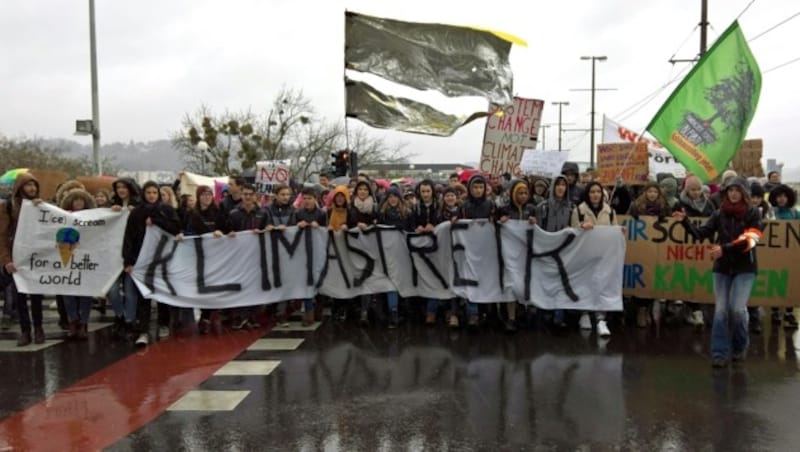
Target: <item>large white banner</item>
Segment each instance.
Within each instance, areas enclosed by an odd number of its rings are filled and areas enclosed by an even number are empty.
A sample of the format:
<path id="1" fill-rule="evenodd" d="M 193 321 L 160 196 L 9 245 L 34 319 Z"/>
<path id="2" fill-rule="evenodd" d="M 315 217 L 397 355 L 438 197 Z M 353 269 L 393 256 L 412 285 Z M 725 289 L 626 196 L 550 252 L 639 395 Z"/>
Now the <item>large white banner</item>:
<path id="1" fill-rule="evenodd" d="M 115 212 L 107 208 L 85 210 L 71 213 L 47 203 L 36 205 L 26 199 L 22 206 L 14 240 L 13 260 L 17 268 L 14 278 L 19 292 L 50 295 L 105 296 L 123 268 L 121 248 L 129 211 Z"/>
<path id="2" fill-rule="evenodd" d="M 649 164 L 649 168 L 650 174 L 654 176 L 660 173 L 670 173 L 678 178 L 684 178 L 686 174 L 685 167 L 674 158 L 671 153 L 656 140 L 652 139 L 642 138 L 648 144 Z M 630 142 L 635 142 L 639 139 L 639 134 L 615 122 L 604 116 L 602 142 L 607 143 Z"/>
<path id="3" fill-rule="evenodd" d="M 372 227 L 363 231 L 333 232 L 322 229 L 289 228 L 285 231 L 241 232 L 232 237 L 215 238 L 209 235 L 185 238 L 181 243 L 157 228 L 149 228 L 134 273 L 134 278 L 145 296 L 176 306 L 211 308 L 235 307 L 313 297 L 317 292 L 339 299 L 348 299 L 358 295 L 397 291 L 404 297 L 416 296 L 441 299 L 459 297 L 481 303 L 517 300 L 547 309 L 555 308 L 612 311 L 622 309 L 622 275 L 626 243 L 619 227 L 598 227 L 590 231 L 569 229 L 556 233 L 548 233 L 525 222 L 511 221 L 500 226 L 483 221 L 465 221 L 454 224 L 442 223 L 429 235 L 406 233 L 392 228 Z"/>

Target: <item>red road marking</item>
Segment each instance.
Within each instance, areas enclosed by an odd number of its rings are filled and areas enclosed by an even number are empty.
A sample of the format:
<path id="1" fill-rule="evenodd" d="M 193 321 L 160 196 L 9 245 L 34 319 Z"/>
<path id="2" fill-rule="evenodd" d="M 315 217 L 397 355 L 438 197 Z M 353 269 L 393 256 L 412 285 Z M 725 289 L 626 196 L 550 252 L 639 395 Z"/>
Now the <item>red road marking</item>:
<path id="1" fill-rule="evenodd" d="M 207 379 L 222 366 L 233 359 L 265 333 L 264 328 L 255 331 L 225 334 L 221 336 L 205 336 L 186 338 L 174 338 L 153 344 L 139 352 L 121 360 L 34 405 L 0 421 L 0 450 L 27 451 L 101 450 L 152 421 L 186 393 Z"/>

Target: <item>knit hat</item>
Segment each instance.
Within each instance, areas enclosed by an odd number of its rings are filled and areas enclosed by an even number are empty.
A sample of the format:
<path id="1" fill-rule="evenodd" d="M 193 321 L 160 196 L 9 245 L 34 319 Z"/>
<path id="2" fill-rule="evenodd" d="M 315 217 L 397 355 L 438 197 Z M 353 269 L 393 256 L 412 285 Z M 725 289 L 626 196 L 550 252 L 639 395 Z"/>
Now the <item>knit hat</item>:
<path id="1" fill-rule="evenodd" d="M 751 183 L 750 188 L 751 197 L 758 197 L 763 198 L 765 194 L 765 190 L 763 186 L 759 183 L 757 182 L 753 182 L 755 183 Z"/>

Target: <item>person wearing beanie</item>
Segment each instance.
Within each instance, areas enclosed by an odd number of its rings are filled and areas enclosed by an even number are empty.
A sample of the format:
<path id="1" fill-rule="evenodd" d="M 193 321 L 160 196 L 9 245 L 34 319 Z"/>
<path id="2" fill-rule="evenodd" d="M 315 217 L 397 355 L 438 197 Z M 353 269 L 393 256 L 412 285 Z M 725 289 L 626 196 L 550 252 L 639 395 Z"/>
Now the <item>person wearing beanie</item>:
<path id="1" fill-rule="evenodd" d="M 720 187 L 724 188 L 731 180 L 738 177 L 737 172 L 731 169 L 722 172 Z M 722 199 L 722 194 L 720 190 L 713 193 L 711 200 L 715 207 L 715 209 L 719 209 Z"/>
<path id="2" fill-rule="evenodd" d="M 714 261 L 713 267 L 715 306 L 711 337 L 711 350 L 712 366 L 716 368 L 726 367 L 730 361 L 741 362 L 745 358 L 749 342 L 747 305 L 758 269 L 756 246 L 761 236 L 763 225 L 759 212 L 750 206 L 749 189 L 745 180 L 735 176 L 723 187 L 721 205 L 720 209 L 714 212 L 702 226 L 698 227 L 688 221 L 685 211 L 677 211 L 673 215 L 695 239 L 701 240 L 714 237 L 716 242 L 711 251 L 711 256 Z"/>
<path id="3" fill-rule="evenodd" d="M 583 193 L 583 189 L 578 183 L 579 171 L 579 167 L 577 163 L 568 161 L 563 164 L 561 174 L 566 177 L 568 184 L 568 198 L 573 205 L 578 205 L 581 201 Z"/>
<path id="4" fill-rule="evenodd" d="M 659 183 L 665 198 L 670 209 L 674 209 L 679 207 L 679 202 L 677 190 L 678 190 L 678 183 L 676 179 L 670 174 L 662 179 Z"/>
<path id="5" fill-rule="evenodd" d="M 686 177 L 683 190 L 679 196 L 679 208 L 684 210 L 689 218 L 703 218 L 710 217 L 713 213 L 715 209 L 709 198 L 703 191 L 703 185 L 699 178 L 693 175 Z M 686 317 L 686 322 L 691 325 L 699 328 L 705 325 L 705 321 L 702 309 L 700 304 L 689 301 L 686 304 L 689 311 Z"/>
<path id="6" fill-rule="evenodd" d="M 762 220 L 770 220 L 775 219 L 774 213 L 771 205 L 766 199 L 767 190 L 758 182 L 750 183 L 751 199 L 751 206 L 759 210 Z"/>

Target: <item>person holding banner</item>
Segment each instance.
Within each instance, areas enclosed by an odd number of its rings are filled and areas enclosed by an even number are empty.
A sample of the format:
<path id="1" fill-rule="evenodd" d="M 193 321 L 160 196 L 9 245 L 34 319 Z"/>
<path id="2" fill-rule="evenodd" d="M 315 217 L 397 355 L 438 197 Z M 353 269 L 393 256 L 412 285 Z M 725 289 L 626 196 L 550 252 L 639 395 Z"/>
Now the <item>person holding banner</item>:
<path id="1" fill-rule="evenodd" d="M 383 201 L 380 206 L 377 217 L 377 224 L 384 226 L 391 226 L 396 228 L 401 231 L 409 232 L 413 230 L 414 221 L 411 212 L 408 207 L 401 198 L 401 192 L 396 188 L 390 188 L 387 192 Z M 397 291 L 391 291 L 386 293 L 387 305 L 389 316 L 389 329 L 396 329 L 399 325 L 399 295 Z"/>
<path id="2" fill-rule="evenodd" d="M 571 221 L 572 227 L 583 229 L 585 231 L 589 231 L 593 229 L 595 225 L 618 225 L 615 213 L 607 201 L 606 194 L 601 184 L 595 180 L 587 184 L 584 189 L 583 202 L 576 207 L 573 211 Z M 597 334 L 602 337 L 609 337 L 611 333 L 607 325 L 605 312 L 596 312 L 596 318 L 597 322 L 596 326 Z M 582 312 L 579 322 L 580 329 L 590 330 L 592 326 L 588 312 Z"/>
<path id="3" fill-rule="evenodd" d="M 64 302 L 69 325 L 69 331 L 66 339 L 81 340 L 87 340 L 88 336 L 88 322 L 90 315 L 92 304 L 92 298 L 87 296 L 64 296 Z M 88 209 L 97 208 L 94 199 L 86 190 L 79 188 L 74 188 L 66 193 L 61 203 L 61 208 L 66 211 L 73 212 Z"/>
<path id="4" fill-rule="evenodd" d="M 448 221 L 453 222 L 457 221 L 461 211 L 461 205 L 457 191 L 453 185 L 449 185 L 442 190 L 442 202 L 439 214 L 440 222 Z M 460 325 L 458 314 L 459 310 L 459 298 L 452 298 L 450 301 L 450 310 L 448 316 L 448 326 L 451 328 L 458 328 Z M 456 185 L 461 186 L 458 182 Z"/>
<path id="5" fill-rule="evenodd" d="M 570 178 L 565 175 L 559 175 L 553 180 L 551 192 L 549 198 L 537 206 L 536 211 L 537 224 L 544 230 L 548 232 L 556 232 L 570 227 L 572 211 L 574 209 L 574 205 L 570 198 L 569 187 Z M 564 310 L 557 309 L 553 311 L 552 323 L 558 330 L 563 330 L 567 327 Z M 565 164 L 568 172 L 574 170 Z M 574 176 L 577 177 L 577 171 Z"/>
<path id="6" fill-rule="evenodd" d="M 268 213 L 267 231 L 277 230 L 282 231 L 297 224 L 296 211 L 292 203 L 292 191 L 290 187 L 284 184 L 276 184 L 273 190 L 274 198 L 272 203 L 266 208 Z M 282 301 L 277 304 L 278 317 L 280 326 L 285 327 L 290 326 L 288 319 L 288 302 Z"/>
<path id="7" fill-rule="evenodd" d="M 186 210 L 183 228 L 183 232 L 175 239 L 182 238 L 183 234 L 192 235 L 201 235 L 209 233 L 213 233 L 216 237 L 220 237 L 224 228 L 224 217 L 215 202 L 214 197 L 214 193 L 210 186 L 197 186 L 196 193 L 197 202 L 196 207 Z M 218 334 L 221 332 L 221 324 L 218 310 L 206 309 L 201 309 L 201 316 L 198 325 L 199 334 L 207 334 L 212 330 Z"/>
<path id="8" fill-rule="evenodd" d="M 655 182 L 649 182 L 644 187 L 642 192 L 630 207 L 629 213 L 635 220 L 642 216 L 655 216 L 659 222 L 664 221 L 666 217 L 670 216 L 673 212 L 666 199 L 659 184 Z M 639 303 L 637 311 L 637 323 L 638 327 L 643 328 L 647 327 L 651 322 L 651 310 L 658 308 L 660 312 L 661 303 L 665 303 L 665 300 L 657 300 L 654 305 L 652 300 L 644 300 L 633 297 L 634 301 Z M 656 321 L 658 316 L 654 315 Z"/>
<path id="9" fill-rule="evenodd" d="M 517 179 L 511 182 L 509 192 L 509 203 L 501 209 L 500 218 L 500 222 L 505 224 L 508 220 L 523 221 L 529 224 L 536 224 L 536 206 L 530 203 L 529 188 L 527 181 Z M 504 323 L 504 328 L 507 333 L 514 333 L 517 329 L 516 323 L 518 303 L 514 302 L 504 303 L 506 312 L 507 319 Z"/>
<path id="10" fill-rule="evenodd" d="M 459 219 L 480 220 L 491 222 L 495 221 L 496 211 L 496 206 L 488 197 L 487 189 L 488 185 L 484 176 L 480 174 L 475 174 L 470 177 L 467 186 L 468 197 L 462 205 L 460 211 Z M 479 324 L 479 309 L 478 304 L 466 300 L 466 309 L 468 326 L 473 332 L 477 331 Z"/>
<path id="11" fill-rule="evenodd" d="M 763 226 L 759 212 L 750 206 L 749 193 L 746 181 L 742 178 L 734 177 L 722 189 L 720 209 L 714 212 L 702 226 L 698 227 L 688 221 L 685 210 L 676 211 L 673 215 L 677 220 L 681 221 L 689 233 L 697 239 L 702 239 L 716 236 L 716 244 L 711 250 L 711 256 L 714 260 L 713 269 L 714 278 L 715 310 L 712 328 L 711 346 L 712 366 L 716 368 L 726 367 L 730 361 L 741 362 L 745 357 L 749 342 L 747 305 L 758 268 L 756 256 L 756 247 L 762 235 Z"/>
<path id="12" fill-rule="evenodd" d="M 703 185 L 699 178 L 693 175 L 688 175 L 684 182 L 684 187 L 679 196 L 680 208 L 684 210 L 689 218 L 706 218 L 711 216 L 715 209 L 713 204 L 709 198 L 702 190 Z M 704 316 L 699 304 L 691 302 L 687 302 L 687 308 L 691 311 L 686 320 L 691 325 L 699 328 L 705 326 Z"/>
<path id="13" fill-rule="evenodd" d="M 20 173 L 15 180 L 12 196 L 0 204 L 0 265 L 5 272 L 10 275 L 16 272 L 17 268 L 13 260 L 13 244 L 23 200 L 30 200 L 35 204 L 41 203 L 39 196 L 39 181 L 29 173 Z M 42 327 L 43 317 L 42 304 L 43 296 L 39 294 L 26 294 L 17 292 L 13 279 L 10 284 L 12 296 L 16 301 L 21 334 L 17 342 L 17 346 L 28 346 L 32 341 L 36 344 L 41 344 L 45 342 L 45 334 Z M 30 298 L 30 313 L 28 306 L 28 298 Z M 33 339 L 31 335 L 31 326 L 33 326 Z"/>
<path id="14" fill-rule="evenodd" d="M 429 179 L 423 179 L 417 186 L 415 191 L 418 202 L 413 205 L 412 212 L 414 231 L 419 234 L 432 234 L 436 225 L 440 223 L 440 213 L 441 209 L 434 192 L 435 189 L 433 181 Z M 439 305 L 439 300 L 433 298 L 429 298 L 426 303 L 426 309 L 425 324 L 431 326 L 435 324 L 436 320 L 436 315 Z"/>
<path id="15" fill-rule="evenodd" d="M 375 224 L 377 217 L 377 208 L 370 184 L 367 180 L 359 180 L 356 184 L 354 191 L 355 196 L 349 210 L 347 224 L 349 228 L 356 228 L 363 230 Z M 360 301 L 361 305 L 359 322 L 361 326 L 369 326 L 369 315 L 368 310 L 371 299 L 371 295 L 366 294 L 360 296 Z"/>
<path id="16" fill-rule="evenodd" d="M 176 235 L 180 233 L 180 223 L 176 211 L 169 206 L 162 203 L 158 184 L 153 181 L 147 181 L 143 187 L 143 202 L 131 211 L 126 227 L 122 251 L 125 273 L 130 275 L 138 258 L 145 235 L 147 227 L 157 226 L 169 234 Z M 147 346 L 150 341 L 149 331 L 151 315 L 151 301 L 143 298 L 134 284 L 132 294 L 126 289 L 126 301 L 135 300 L 137 313 L 138 331 L 138 337 L 134 343 L 138 346 Z M 162 326 L 170 320 L 163 318 L 169 311 L 159 310 L 159 324 Z"/>
<path id="17" fill-rule="evenodd" d="M 796 193 L 790 186 L 781 184 L 774 187 L 769 194 L 769 200 L 773 208 L 774 215 L 776 220 L 800 220 L 800 212 L 795 208 L 797 197 Z M 794 315 L 793 308 L 786 308 L 783 317 L 784 327 L 788 329 L 798 329 L 798 323 Z M 773 308 L 773 323 L 780 323 L 780 314 L 778 308 Z"/>
<path id="18" fill-rule="evenodd" d="M 133 340 L 135 332 L 134 324 L 136 319 L 138 292 L 130 273 L 123 272 L 110 289 L 108 296 L 115 314 L 115 320 L 112 330 L 115 335 L 121 339 Z M 112 184 L 113 192 L 111 199 L 111 210 L 119 212 L 123 209 L 132 210 L 141 203 L 140 188 L 132 178 L 119 178 Z"/>
<path id="19" fill-rule="evenodd" d="M 327 227 L 328 221 L 326 213 L 319 207 L 317 200 L 317 193 L 313 187 L 306 187 L 301 190 L 302 200 L 302 206 L 296 211 L 297 225 L 300 229 L 309 228 L 315 229 L 321 227 Z M 309 298 L 304 300 L 304 314 L 302 322 L 302 326 L 309 326 L 314 323 L 315 315 L 315 302 L 314 298 Z"/>

